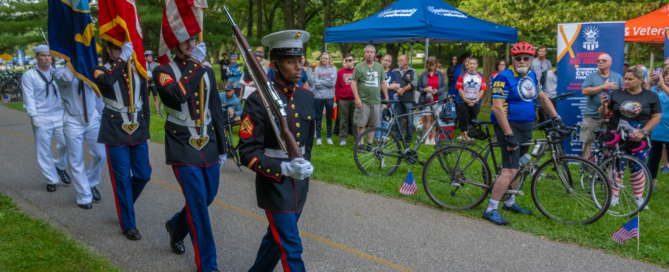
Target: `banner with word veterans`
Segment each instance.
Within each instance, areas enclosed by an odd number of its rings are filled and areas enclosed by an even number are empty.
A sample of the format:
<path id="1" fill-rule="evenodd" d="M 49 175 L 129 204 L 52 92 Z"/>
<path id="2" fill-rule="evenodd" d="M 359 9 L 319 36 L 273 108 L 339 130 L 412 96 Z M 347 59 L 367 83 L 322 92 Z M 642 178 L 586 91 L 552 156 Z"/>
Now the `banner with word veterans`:
<path id="1" fill-rule="evenodd" d="M 587 97 L 583 96 L 581 92 L 583 83 L 588 75 L 592 73 L 598 73 L 597 58 L 603 54 L 609 54 L 612 59 L 611 70 L 622 75 L 624 61 L 625 29 L 625 21 L 615 22 L 571 23 L 558 24 L 558 62 L 557 66 L 558 82 L 557 94 L 576 92 L 576 95 L 557 102 L 557 110 L 566 125 L 570 126 L 577 123 L 581 124 L 585 114 Z M 564 146 L 567 154 L 572 155 L 582 155 L 582 143 L 578 137 L 565 142 Z"/>

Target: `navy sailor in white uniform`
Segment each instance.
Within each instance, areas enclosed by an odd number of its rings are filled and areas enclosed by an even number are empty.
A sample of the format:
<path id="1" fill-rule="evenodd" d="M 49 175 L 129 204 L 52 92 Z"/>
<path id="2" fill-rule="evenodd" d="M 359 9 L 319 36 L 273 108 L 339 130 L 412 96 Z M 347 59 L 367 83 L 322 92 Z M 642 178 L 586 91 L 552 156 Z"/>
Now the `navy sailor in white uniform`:
<path id="1" fill-rule="evenodd" d="M 71 181 L 65 170 L 67 161 L 67 155 L 66 142 L 63 133 L 63 105 L 58 93 L 58 86 L 53 82 L 52 71 L 52 58 L 47 45 L 40 45 L 32 48 L 35 53 L 38 65 L 24 73 L 22 77 L 23 106 L 31 120 L 34 135 L 37 160 L 43 174 L 47 180 L 47 191 L 52 192 L 56 191 L 56 185 L 59 181 L 59 177 L 66 184 L 70 184 Z M 53 159 L 52 138 L 55 136 L 57 140 L 58 159 Z"/>

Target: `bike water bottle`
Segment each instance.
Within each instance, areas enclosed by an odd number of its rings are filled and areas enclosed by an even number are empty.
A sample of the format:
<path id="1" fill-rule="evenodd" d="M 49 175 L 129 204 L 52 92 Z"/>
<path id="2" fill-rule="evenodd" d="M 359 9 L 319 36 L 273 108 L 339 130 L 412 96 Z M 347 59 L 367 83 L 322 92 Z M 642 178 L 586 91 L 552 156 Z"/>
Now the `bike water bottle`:
<path id="1" fill-rule="evenodd" d="M 519 162 L 519 166 L 522 167 L 528 162 L 531 158 L 530 154 L 526 154 L 521 157 L 520 156 Z"/>

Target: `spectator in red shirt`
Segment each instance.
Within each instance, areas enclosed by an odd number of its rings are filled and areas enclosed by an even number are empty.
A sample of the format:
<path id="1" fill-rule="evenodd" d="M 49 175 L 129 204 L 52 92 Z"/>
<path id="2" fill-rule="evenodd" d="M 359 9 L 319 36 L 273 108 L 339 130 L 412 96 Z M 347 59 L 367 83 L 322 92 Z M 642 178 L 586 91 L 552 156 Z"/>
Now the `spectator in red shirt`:
<path id="1" fill-rule="evenodd" d="M 436 57 L 432 56 L 426 60 L 426 71 L 422 73 L 418 83 L 418 91 L 420 92 L 419 105 L 423 105 L 447 98 L 445 93 L 446 87 L 445 75 L 441 72 L 437 70 L 437 61 Z M 425 130 L 429 129 L 433 121 L 432 115 L 433 107 L 427 107 L 422 115 L 426 118 L 423 124 Z M 436 145 L 435 135 L 436 137 L 436 130 L 432 130 L 426 141 L 426 145 Z M 442 111 L 441 107 L 434 107 L 435 114 L 437 115 Z"/>
<path id="2" fill-rule="evenodd" d="M 355 99 L 352 91 L 351 86 L 355 64 L 355 56 L 349 52 L 343 59 L 343 68 L 338 71 L 335 86 L 335 95 L 337 99 L 337 106 L 339 125 L 340 145 L 346 145 L 347 140 L 350 128 L 352 124 L 352 118 L 356 107 L 355 104 Z M 352 129 L 353 138 L 357 138 L 357 129 Z"/>

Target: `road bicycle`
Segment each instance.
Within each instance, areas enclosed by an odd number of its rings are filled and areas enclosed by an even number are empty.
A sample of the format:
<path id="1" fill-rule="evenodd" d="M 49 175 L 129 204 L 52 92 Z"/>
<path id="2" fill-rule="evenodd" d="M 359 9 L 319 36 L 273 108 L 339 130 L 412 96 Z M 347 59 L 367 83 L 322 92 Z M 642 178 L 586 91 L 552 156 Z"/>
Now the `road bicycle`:
<path id="1" fill-rule="evenodd" d="M 453 96 L 447 96 L 447 98 L 432 103 L 416 106 L 411 108 L 410 113 L 398 115 L 394 114 L 392 106 L 388 108 L 389 113 L 386 117 L 389 124 L 387 127 L 376 127 L 368 129 L 361 133 L 356 139 L 354 146 L 354 158 L 357 166 L 365 175 L 376 176 L 392 175 L 400 166 L 403 160 L 409 165 L 418 164 L 423 165 L 426 161 L 421 161 L 419 157 L 418 150 L 430 134 L 430 131 L 436 127 L 437 133 L 437 141 L 435 147 L 435 151 L 452 144 L 468 144 L 465 142 L 453 141 L 449 133 L 440 126 L 438 126 L 439 110 L 448 102 L 453 102 Z M 410 148 L 411 141 L 406 141 L 401 126 L 401 118 L 407 116 L 420 115 L 413 118 L 420 118 L 422 113 L 427 110 L 430 111 L 434 121 L 430 127 L 417 137 L 415 147 Z M 401 101 L 380 101 L 384 105 L 392 105 Z"/>
<path id="2" fill-rule="evenodd" d="M 635 142 L 631 140 L 634 138 L 634 132 L 630 129 L 621 127 L 616 130 L 610 130 L 614 139 L 609 142 L 606 141 L 607 130 L 603 129 L 597 129 L 593 130 L 596 137 L 587 143 L 591 147 L 591 160 L 598 165 L 606 172 L 612 187 L 613 192 L 618 198 L 617 204 L 614 202 L 609 209 L 609 214 L 616 216 L 635 216 L 638 212 L 647 207 L 652 195 L 652 177 L 645 163 L 636 157 L 629 154 L 641 151 L 650 146 L 649 134 L 646 135 L 645 140 L 639 142 L 640 146 L 636 148 L 630 148 Z M 637 197 L 635 197 L 633 182 L 638 183 L 643 181 L 642 189 L 637 189 Z M 632 169 L 639 166 L 644 171 L 632 173 Z M 582 186 L 588 186 L 587 182 L 581 181 Z M 643 199 L 642 203 L 637 203 L 638 199 Z"/>
<path id="3" fill-rule="evenodd" d="M 23 72 L 19 71 L 13 72 L 6 70 L 0 74 L 2 74 L 2 78 L 0 81 L 0 97 L 1 95 L 3 100 L 5 97 L 9 97 L 12 102 L 23 101 L 22 85 L 21 83 Z"/>
<path id="4" fill-rule="evenodd" d="M 523 144 L 535 145 L 524 163 L 521 159 L 521 166 L 513 179 L 519 181 L 516 189 L 508 189 L 500 201 L 506 201 L 511 195 L 524 196 L 522 189 L 527 179 L 531 177 L 531 193 L 533 201 L 540 212 L 547 217 L 565 224 L 590 224 L 595 222 L 607 212 L 612 196 L 611 186 L 604 171 L 590 161 L 574 156 L 558 155 L 558 146 L 576 129 L 572 127 L 554 126 L 543 130 L 547 133 L 547 139 L 533 139 Z M 487 144 L 482 150 L 475 150 L 467 146 L 451 146 L 439 150 L 428 159 L 423 169 L 422 180 L 427 195 L 440 207 L 452 209 L 471 209 L 482 203 L 492 190 L 494 183 L 492 178 L 501 175 L 501 166 L 494 155 L 493 141 L 487 125 L 491 125 L 490 121 L 473 120 L 474 125 L 482 132 Z M 490 151 L 495 173 L 493 177 L 488 162 L 482 155 L 486 150 Z M 573 183 L 584 174 L 590 187 L 585 188 Z M 550 153 L 549 159 L 539 164 L 546 153 Z"/>

